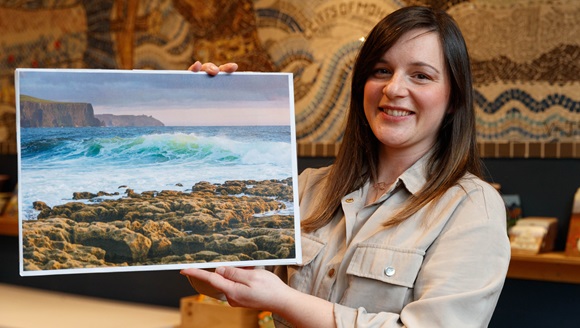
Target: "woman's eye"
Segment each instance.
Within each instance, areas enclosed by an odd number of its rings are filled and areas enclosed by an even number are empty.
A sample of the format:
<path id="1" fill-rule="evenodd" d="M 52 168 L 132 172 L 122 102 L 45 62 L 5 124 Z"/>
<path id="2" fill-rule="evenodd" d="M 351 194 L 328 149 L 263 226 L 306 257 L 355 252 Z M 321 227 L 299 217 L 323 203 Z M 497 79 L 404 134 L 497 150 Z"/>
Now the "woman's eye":
<path id="1" fill-rule="evenodd" d="M 431 78 L 428 75 L 420 73 L 416 73 L 418 74 L 415 74 L 415 76 L 417 79 L 424 80 L 428 80 Z"/>
<path id="2" fill-rule="evenodd" d="M 382 68 L 378 68 L 373 71 L 373 75 L 376 77 L 386 76 L 390 74 L 390 71 L 387 69 Z"/>

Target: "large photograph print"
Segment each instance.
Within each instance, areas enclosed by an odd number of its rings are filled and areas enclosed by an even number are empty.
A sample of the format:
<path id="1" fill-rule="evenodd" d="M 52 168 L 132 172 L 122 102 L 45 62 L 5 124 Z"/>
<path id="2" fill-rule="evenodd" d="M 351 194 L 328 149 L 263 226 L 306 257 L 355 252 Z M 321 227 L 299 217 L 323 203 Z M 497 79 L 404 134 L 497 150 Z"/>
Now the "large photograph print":
<path id="1" fill-rule="evenodd" d="M 297 184 L 297 173 L 292 75 L 288 73 L 233 73 L 214 76 L 186 71 L 148 71 L 49 69 L 17 69 L 16 77 L 19 176 L 20 274 L 24 276 L 77 273 L 177 269 L 188 267 L 210 268 L 223 265 L 250 266 L 300 263 L 301 259 Z"/>

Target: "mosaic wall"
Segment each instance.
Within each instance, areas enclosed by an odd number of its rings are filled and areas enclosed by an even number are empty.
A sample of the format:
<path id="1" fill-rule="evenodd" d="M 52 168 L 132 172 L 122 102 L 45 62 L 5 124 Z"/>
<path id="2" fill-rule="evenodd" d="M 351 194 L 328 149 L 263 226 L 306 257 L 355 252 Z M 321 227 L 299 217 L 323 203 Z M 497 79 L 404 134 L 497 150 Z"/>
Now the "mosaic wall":
<path id="1" fill-rule="evenodd" d="M 416 0 L 243 0 L 239 1 L 225 0 L 13 0 L 0 2 L 0 153 L 13 153 L 16 149 L 13 69 L 20 67 L 48 67 L 150 69 L 186 69 L 193 61 L 238 62 L 242 71 L 286 71 L 294 74 L 298 143 L 300 156 L 333 156 L 340 140 L 349 95 L 349 74 L 361 40 L 378 20 L 399 7 L 414 4 L 424 4 L 445 9 L 457 20 L 465 35 L 472 58 L 475 81 L 478 137 L 482 154 L 487 157 L 580 157 L 580 0 L 476 0 L 472 1 Z"/>

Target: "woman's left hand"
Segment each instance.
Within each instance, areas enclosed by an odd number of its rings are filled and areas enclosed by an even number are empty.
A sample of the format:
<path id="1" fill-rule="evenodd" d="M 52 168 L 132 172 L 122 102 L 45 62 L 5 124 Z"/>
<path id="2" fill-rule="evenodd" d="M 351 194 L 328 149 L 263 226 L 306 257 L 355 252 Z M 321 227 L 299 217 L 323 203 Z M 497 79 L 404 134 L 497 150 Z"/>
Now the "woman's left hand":
<path id="1" fill-rule="evenodd" d="M 276 313 L 283 317 L 295 326 L 319 328 L 330 327 L 336 327 L 333 312 L 334 305 L 326 300 L 300 292 L 288 286 L 273 273 L 263 269 L 224 267 L 217 267 L 214 272 L 206 270 L 190 268 L 182 270 L 180 273 L 199 281 L 205 282 L 212 287 L 224 293 L 230 305 L 251 308 Z"/>
<path id="2" fill-rule="evenodd" d="M 279 295 L 287 295 L 294 290 L 289 287 L 272 272 L 262 269 L 226 267 L 218 267 L 214 272 L 192 268 L 182 270 L 181 274 L 185 275 L 198 280 L 204 281 L 218 290 L 222 291 L 225 295 L 230 305 L 264 310 L 277 311 L 282 304 L 278 304 L 285 299 Z"/>

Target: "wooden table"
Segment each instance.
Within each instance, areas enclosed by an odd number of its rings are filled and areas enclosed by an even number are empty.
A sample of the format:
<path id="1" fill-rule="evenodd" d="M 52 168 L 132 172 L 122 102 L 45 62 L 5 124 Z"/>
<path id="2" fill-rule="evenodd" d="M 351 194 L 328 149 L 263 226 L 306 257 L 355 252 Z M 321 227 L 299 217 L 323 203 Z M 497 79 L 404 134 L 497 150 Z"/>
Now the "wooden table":
<path id="1" fill-rule="evenodd" d="M 76 328 L 80 327 L 89 328 L 116 328 L 129 327 L 152 328 L 176 328 L 180 326 L 180 313 L 178 309 L 116 301 L 75 295 L 7 284 L 0 284 L 0 327 L 34 328 L 41 327 Z"/>

